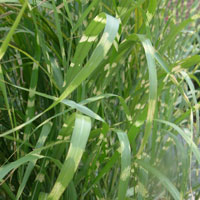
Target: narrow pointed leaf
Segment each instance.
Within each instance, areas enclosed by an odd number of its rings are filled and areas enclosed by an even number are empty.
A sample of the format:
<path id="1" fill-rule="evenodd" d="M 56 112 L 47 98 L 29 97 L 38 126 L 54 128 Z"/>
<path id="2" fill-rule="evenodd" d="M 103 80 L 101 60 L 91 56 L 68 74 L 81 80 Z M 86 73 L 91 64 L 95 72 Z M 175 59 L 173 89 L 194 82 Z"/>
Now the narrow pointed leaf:
<path id="1" fill-rule="evenodd" d="M 70 144 L 69 150 L 61 170 L 59 175 L 47 199 L 50 200 L 58 200 L 61 196 L 65 190 L 72 179 L 77 169 L 86 145 L 89 135 L 91 127 L 91 121 L 89 117 L 86 117 L 82 115 L 77 114 L 76 116 L 75 125 Z"/>
<path id="2" fill-rule="evenodd" d="M 148 163 L 141 160 L 139 160 L 135 161 L 145 169 L 151 173 L 158 178 L 163 185 L 173 197 L 176 200 L 180 200 L 180 194 L 176 187 L 174 186 L 168 178 L 155 168 L 153 167 L 149 164 Z"/>
<path id="3" fill-rule="evenodd" d="M 118 191 L 118 200 L 124 200 L 126 197 L 126 193 L 128 189 L 128 185 L 130 176 L 131 166 L 131 151 L 129 142 L 128 137 L 126 133 L 120 130 L 116 130 L 117 136 L 118 134 L 118 138 L 120 142 L 121 151 L 120 149 L 121 155 L 121 170 L 119 186 Z"/>

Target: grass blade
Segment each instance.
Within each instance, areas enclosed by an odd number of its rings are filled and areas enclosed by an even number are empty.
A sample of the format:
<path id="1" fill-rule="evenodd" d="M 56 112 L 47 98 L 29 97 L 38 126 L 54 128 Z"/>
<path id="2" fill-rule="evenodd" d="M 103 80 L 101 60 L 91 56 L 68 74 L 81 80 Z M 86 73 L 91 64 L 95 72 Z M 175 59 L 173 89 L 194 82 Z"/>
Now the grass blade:
<path id="1" fill-rule="evenodd" d="M 200 152 L 198 148 L 191 138 L 179 127 L 175 124 L 167 121 L 161 120 L 156 119 L 156 121 L 157 121 L 161 123 L 165 124 L 171 127 L 177 131 L 183 138 L 188 145 L 189 145 L 197 160 L 200 165 Z"/>
<path id="2" fill-rule="evenodd" d="M 117 133 L 119 141 L 120 141 L 121 153 L 121 170 L 119 186 L 118 193 L 118 200 L 124 200 L 126 196 L 126 192 L 127 192 L 130 175 L 131 165 L 131 151 L 129 142 L 127 134 L 123 132 L 120 130 L 115 130 L 116 134 Z"/>
<path id="3" fill-rule="evenodd" d="M 197 102 L 197 98 L 195 94 L 195 88 L 193 83 L 189 76 L 186 72 L 182 71 L 179 73 L 181 73 L 183 77 L 186 81 L 187 82 L 192 94 L 192 96 L 194 103 L 195 107 L 198 103 Z M 199 110 L 198 108 L 194 109 L 196 110 L 196 131 L 197 129 L 196 133 L 198 137 L 199 136 L 200 128 L 199 121 L 200 123 L 199 114 Z"/>
<path id="4" fill-rule="evenodd" d="M 25 1 L 22 8 L 19 13 L 17 17 L 8 34 L 4 40 L 0 48 L 0 62 L 3 57 L 7 49 L 13 35 L 20 21 L 27 6 L 27 0 L 25 0 Z M 6 90 L 6 87 L 4 83 L 4 77 L 2 67 L 0 63 L 0 88 L 2 91 L 5 101 L 5 102 L 8 112 L 11 123 L 12 126 L 12 117 L 11 115 L 9 103 Z"/>
<path id="5" fill-rule="evenodd" d="M 100 0 L 93 0 L 91 3 L 84 12 L 78 20 L 78 21 L 74 27 L 73 26 L 72 33 L 73 33 L 77 30 L 83 21 L 92 9 L 94 7 L 98 4 Z"/>
<path id="6" fill-rule="evenodd" d="M 144 136 L 142 142 L 142 143 L 138 152 L 139 155 L 143 150 L 148 140 L 149 136 L 151 132 L 152 126 L 155 110 L 157 98 L 157 75 L 155 62 L 154 57 L 154 52 L 153 52 L 151 47 L 152 47 L 150 40 L 146 38 L 142 35 L 138 35 L 138 36 L 141 41 L 144 48 L 147 60 L 148 67 L 149 73 L 149 85 L 150 83 L 149 90 L 149 103 L 147 116 L 146 125 Z"/>
<path id="7" fill-rule="evenodd" d="M 27 6 L 28 2 L 29 1 L 25 0 L 23 6 L 18 15 L 8 34 L 2 44 L 0 48 L 0 60 L 2 59 L 7 49 L 13 35 L 22 17 Z"/>
<path id="8" fill-rule="evenodd" d="M 23 178 L 22 182 L 19 187 L 16 198 L 18 200 L 20 197 L 24 189 L 24 187 L 25 187 L 29 177 L 37 161 L 37 159 L 35 160 L 34 161 L 29 163 L 26 169 L 26 171 Z M 36 149 L 39 148 L 43 147 L 44 144 L 50 132 L 52 124 L 50 123 L 48 123 L 44 125 L 41 132 L 40 136 L 37 143 L 35 147 Z M 42 152 L 40 151 L 37 153 L 39 154 Z"/>
<path id="9" fill-rule="evenodd" d="M 173 197 L 176 200 L 180 200 L 180 194 L 178 190 L 176 188 L 166 176 L 161 173 L 155 168 L 150 165 L 146 162 L 139 160 L 135 161 L 145 169 L 151 173 L 159 179 L 163 185 L 169 192 Z"/>
<path id="10" fill-rule="evenodd" d="M 36 154 L 31 153 L 29 154 L 28 154 L 25 156 L 15 161 L 4 166 L 0 167 L 0 181 L 2 181 L 2 180 L 11 170 L 16 169 L 20 166 L 26 163 L 27 162 L 34 162 L 35 160 L 43 158 L 44 156 Z"/>
<path id="11" fill-rule="evenodd" d="M 74 130 L 72 136 L 68 153 L 66 158 L 59 175 L 53 188 L 47 199 L 50 200 L 57 200 L 60 198 L 62 194 L 65 190 L 72 179 L 76 171 L 80 161 L 86 145 L 89 135 L 91 127 L 91 122 L 89 117 L 86 117 L 82 115 L 77 114 L 76 117 Z"/>

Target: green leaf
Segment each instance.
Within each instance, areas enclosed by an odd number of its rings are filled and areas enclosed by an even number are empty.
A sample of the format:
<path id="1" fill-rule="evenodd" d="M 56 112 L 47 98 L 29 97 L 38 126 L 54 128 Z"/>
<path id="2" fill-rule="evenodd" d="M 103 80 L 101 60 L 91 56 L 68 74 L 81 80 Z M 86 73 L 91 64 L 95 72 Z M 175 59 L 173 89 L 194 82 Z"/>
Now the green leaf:
<path id="1" fill-rule="evenodd" d="M 148 12 L 152 15 L 154 15 L 157 7 L 157 0 L 150 0 L 149 3 L 148 8 Z"/>
<path id="2" fill-rule="evenodd" d="M 181 68 L 189 68 L 199 63 L 200 63 L 200 56 L 198 55 L 193 55 L 195 56 L 190 56 L 186 58 L 179 61 L 172 66 L 173 67 L 177 66 L 181 66 Z"/>
<path id="3" fill-rule="evenodd" d="M 25 0 L 23 6 L 20 11 L 16 19 L 9 32 L 2 44 L 0 48 L 0 60 L 2 59 L 6 51 L 14 33 L 22 17 L 27 6 L 28 2 L 29 1 Z"/>
<path id="4" fill-rule="evenodd" d="M 115 130 L 116 134 L 117 133 L 119 141 L 120 141 L 120 145 L 121 149 L 120 148 L 121 156 L 121 170 L 119 186 L 118 193 L 118 200 L 124 200 L 126 196 L 127 188 L 128 190 L 128 185 L 130 177 L 131 165 L 131 151 L 129 142 L 128 137 L 126 133 L 120 130 Z"/>
<path id="5" fill-rule="evenodd" d="M 146 38 L 146 37 L 142 35 L 138 35 L 139 38 L 142 43 L 143 46 L 145 51 L 148 67 L 149 73 L 149 85 L 150 83 L 149 90 L 149 103 L 147 116 L 146 125 L 144 136 L 138 154 L 140 154 L 143 150 L 147 142 L 152 129 L 153 120 L 154 116 L 157 99 L 157 75 L 155 62 L 154 57 L 154 51 L 152 51 L 152 46 L 150 40 Z"/>
<path id="6" fill-rule="evenodd" d="M 16 29 L 20 21 L 27 6 L 27 0 L 25 0 L 25 1 L 22 8 L 19 13 L 15 21 L 6 37 L 3 42 L 0 48 L 0 62 L 3 57 L 13 36 Z M 10 109 L 9 103 L 6 90 L 6 87 L 4 83 L 4 77 L 2 67 L 0 63 L 0 88 L 2 91 L 4 98 L 5 102 L 8 112 L 11 123 L 12 126 L 12 119 Z"/>
<path id="7" fill-rule="evenodd" d="M 91 3 L 84 12 L 78 20 L 75 26 L 73 27 L 72 32 L 73 33 L 78 29 L 83 22 L 83 21 L 86 17 L 91 11 L 93 7 L 94 7 L 98 4 L 100 0 L 93 0 Z"/>
<path id="8" fill-rule="evenodd" d="M 29 153 L 29 154 L 15 161 L 4 166 L 0 167 L 0 182 L 11 170 L 16 169 L 20 166 L 26 163 L 27 162 L 34 162 L 38 159 L 44 158 L 44 156 L 36 154 L 37 153 Z"/>
<path id="9" fill-rule="evenodd" d="M 155 168 L 153 167 L 148 163 L 141 160 L 137 160 L 135 161 L 145 169 L 151 173 L 158 178 L 163 185 L 173 197 L 176 200 L 180 200 L 180 194 L 178 190 L 176 188 L 167 177 L 160 172 Z"/>
<path id="10" fill-rule="evenodd" d="M 26 169 L 22 182 L 19 187 L 16 198 L 18 200 L 20 197 L 25 187 L 29 177 L 37 161 L 37 159 L 32 162 L 29 162 L 29 163 Z M 35 147 L 36 149 L 39 148 L 43 147 L 44 144 L 50 132 L 52 124 L 50 123 L 48 123 L 44 125 L 41 132 L 40 136 Z M 40 154 L 41 152 L 41 150 L 36 153 Z"/>
<path id="11" fill-rule="evenodd" d="M 82 115 L 77 114 L 76 117 L 74 130 L 72 136 L 68 153 L 59 175 L 54 186 L 49 195 L 47 199 L 50 200 L 55 200 L 59 199 L 65 190 L 72 179 L 77 169 L 86 145 L 89 135 L 91 128 L 91 122 L 90 118 Z"/>
<path id="12" fill-rule="evenodd" d="M 193 83 L 189 76 L 186 72 L 182 71 L 179 73 L 181 73 L 183 77 L 186 81 L 191 91 L 192 96 L 194 105 L 196 106 L 198 105 L 197 98 L 195 94 L 195 88 Z M 196 115 L 196 125 L 197 123 L 196 129 L 196 133 L 198 137 L 200 132 L 200 127 L 199 123 L 200 123 L 199 113 L 199 109 L 195 107 Z"/>
<path id="13" fill-rule="evenodd" d="M 177 131 L 183 138 L 187 143 L 191 149 L 195 156 L 199 164 L 200 164 L 200 152 L 198 148 L 191 138 L 190 137 L 190 136 L 185 133 L 182 129 L 175 124 L 167 121 L 155 119 L 159 122 L 165 124 L 171 127 Z"/>
<path id="14" fill-rule="evenodd" d="M 69 106 L 73 109 L 74 108 L 76 109 L 82 113 L 86 115 L 91 117 L 92 118 L 100 121 L 105 122 L 99 115 L 95 113 L 91 110 L 85 106 L 82 105 L 70 100 L 65 99 L 61 101 L 63 102 L 62 103 Z"/>

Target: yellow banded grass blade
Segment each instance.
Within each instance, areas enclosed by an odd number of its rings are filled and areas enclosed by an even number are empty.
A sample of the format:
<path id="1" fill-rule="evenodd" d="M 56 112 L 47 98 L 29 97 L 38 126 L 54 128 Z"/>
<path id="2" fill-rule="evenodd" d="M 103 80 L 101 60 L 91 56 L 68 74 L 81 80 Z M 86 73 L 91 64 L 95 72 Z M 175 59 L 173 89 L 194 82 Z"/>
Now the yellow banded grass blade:
<path id="1" fill-rule="evenodd" d="M 127 188 L 128 190 L 128 185 L 130 177 L 131 167 L 131 153 L 130 144 L 128 139 L 128 135 L 124 132 L 120 130 L 115 130 L 116 134 L 117 133 L 119 141 L 120 141 L 121 153 L 121 172 L 119 185 L 118 192 L 118 200 L 124 200 L 126 196 Z"/>
<path id="2" fill-rule="evenodd" d="M 91 122 L 90 118 L 79 114 L 76 115 L 75 125 L 72 136 L 68 153 L 65 160 L 55 184 L 54 185 L 47 199 L 50 200 L 58 200 L 61 196 L 69 184 L 73 177 L 77 169 L 85 148 L 89 135 L 91 128 Z"/>

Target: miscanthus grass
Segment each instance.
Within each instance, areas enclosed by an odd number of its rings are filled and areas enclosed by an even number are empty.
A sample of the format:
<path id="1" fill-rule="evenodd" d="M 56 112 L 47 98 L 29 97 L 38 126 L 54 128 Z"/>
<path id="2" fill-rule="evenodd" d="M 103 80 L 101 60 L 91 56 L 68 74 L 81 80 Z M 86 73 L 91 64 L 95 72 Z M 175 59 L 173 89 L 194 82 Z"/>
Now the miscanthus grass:
<path id="1" fill-rule="evenodd" d="M 41 200 L 55 200 L 59 199 L 68 200 L 151 199 L 200 199 L 200 184 L 199 171 L 200 163 L 199 86 L 200 45 L 199 26 L 199 1 L 132 0 L 118 1 L 95 0 L 91 1 L 67 0 L 48 1 L 32 0 L 0 0 L 0 165 L 0 199 Z"/>

